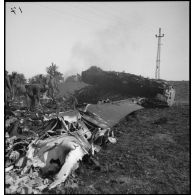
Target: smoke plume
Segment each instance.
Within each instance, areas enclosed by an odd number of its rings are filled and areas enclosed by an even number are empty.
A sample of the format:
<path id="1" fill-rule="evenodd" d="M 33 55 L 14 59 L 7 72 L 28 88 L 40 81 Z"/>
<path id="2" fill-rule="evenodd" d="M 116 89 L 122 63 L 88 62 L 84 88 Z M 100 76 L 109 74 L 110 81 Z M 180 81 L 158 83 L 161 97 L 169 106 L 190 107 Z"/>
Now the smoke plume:
<path id="1" fill-rule="evenodd" d="M 66 75 L 69 74 L 81 73 L 81 71 L 85 70 L 91 66 L 94 65 L 106 70 L 124 71 L 127 67 L 132 66 L 134 62 L 138 55 L 140 48 L 140 42 L 138 39 L 137 33 L 140 31 L 140 27 L 142 24 L 142 19 L 137 17 L 136 22 L 132 19 L 115 22 L 115 24 L 111 24 L 106 28 L 94 34 L 93 39 L 88 43 L 78 42 L 73 46 L 71 58 L 69 60 L 69 67 L 71 67 L 66 73 Z"/>

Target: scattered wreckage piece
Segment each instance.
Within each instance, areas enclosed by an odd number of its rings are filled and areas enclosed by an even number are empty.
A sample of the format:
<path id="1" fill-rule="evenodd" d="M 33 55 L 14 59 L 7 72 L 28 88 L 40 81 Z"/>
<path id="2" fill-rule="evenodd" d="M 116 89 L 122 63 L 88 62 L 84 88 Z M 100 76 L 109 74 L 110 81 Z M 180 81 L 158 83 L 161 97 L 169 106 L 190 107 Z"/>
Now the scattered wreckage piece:
<path id="1" fill-rule="evenodd" d="M 33 167 L 37 167 L 41 168 L 42 174 L 45 175 L 49 173 L 50 174 L 54 174 L 58 172 L 55 176 L 55 180 L 54 181 L 49 187 L 50 189 L 54 187 L 62 182 L 64 182 L 72 170 L 79 166 L 77 165 L 79 160 L 82 160 L 82 157 L 89 151 L 90 147 L 87 142 L 82 142 L 75 137 L 71 135 L 63 134 L 65 135 L 63 135 L 59 137 L 49 138 L 45 140 L 40 140 L 35 143 L 32 143 L 29 147 L 29 151 L 28 149 L 27 156 L 28 160 L 32 163 Z"/>
<path id="2" fill-rule="evenodd" d="M 16 117 L 11 117 L 5 121 L 5 126 L 7 129 L 10 125 L 18 120 Z"/>
<path id="3" fill-rule="evenodd" d="M 5 167 L 6 167 L 5 171 L 8 172 L 11 170 L 10 167 L 16 167 L 20 168 L 24 167 L 25 163 L 25 157 L 28 145 L 30 144 L 30 140 L 22 139 L 15 136 L 10 137 L 8 136 L 6 140 L 5 160 Z"/>
<path id="4" fill-rule="evenodd" d="M 93 113 L 96 117 L 97 115 L 96 119 L 98 118 L 99 120 L 102 119 L 104 120 L 105 125 L 107 125 L 107 127 L 112 127 L 116 124 L 123 118 L 127 115 L 137 110 L 142 109 L 143 109 L 143 107 L 137 104 L 132 102 L 128 99 L 126 100 L 116 101 L 111 103 L 93 104 L 89 104 L 88 108 L 87 106 L 87 110 L 89 113 Z M 87 120 L 87 119 L 84 114 L 83 117 L 84 118 Z M 94 123 L 95 122 L 91 120 L 90 122 Z M 88 120 L 91 119 L 90 117 Z M 97 124 L 96 122 L 95 124 Z"/>
<path id="5" fill-rule="evenodd" d="M 16 111 L 12 111 L 8 112 L 12 115 L 7 115 L 7 118 L 5 122 L 5 131 L 6 129 L 5 135 L 6 139 L 5 160 L 5 165 L 6 169 L 5 170 L 6 172 L 11 170 L 10 167 L 16 168 L 16 167 L 20 169 L 24 166 L 25 162 L 25 157 L 28 145 L 32 142 L 31 141 L 38 137 L 38 134 L 34 132 L 31 128 L 33 120 L 29 117 L 27 112 L 23 113 L 25 112 L 22 110 L 14 110 Z M 23 116 L 25 115 L 26 117 Z M 33 119 L 32 115 L 31 116 Z"/>
<path id="6" fill-rule="evenodd" d="M 38 137 L 38 134 L 31 130 L 30 129 L 27 125 L 26 127 L 24 120 L 25 121 L 24 119 L 16 119 L 18 120 L 14 120 L 12 127 L 11 126 L 8 130 L 7 128 L 7 131 L 9 135 L 9 137 L 17 136 L 18 138 L 22 138 L 26 139 L 24 138 L 28 137 L 32 139 L 34 138 L 32 137 Z"/>
<path id="7" fill-rule="evenodd" d="M 165 101 L 163 101 L 157 98 L 141 98 L 138 100 L 138 104 L 144 107 L 145 108 L 162 108 L 169 107 L 169 104 Z"/>

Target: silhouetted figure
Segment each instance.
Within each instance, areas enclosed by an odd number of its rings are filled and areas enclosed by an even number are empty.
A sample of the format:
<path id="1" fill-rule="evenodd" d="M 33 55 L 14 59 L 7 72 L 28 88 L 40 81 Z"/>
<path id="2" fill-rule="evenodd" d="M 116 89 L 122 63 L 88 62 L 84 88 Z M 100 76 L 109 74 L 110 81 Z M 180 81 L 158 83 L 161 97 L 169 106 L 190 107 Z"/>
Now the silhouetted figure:
<path id="1" fill-rule="evenodd" d="M 30 107 L 30 110 L 32 110 L 37 106 L 41 106 L 40 101 L 40 97 L 41 85 L 39 84 L 21 84 L 15 83 L 14 86 L 15 90 L 17 90 L 20 95 L 24 95 L 25 97 L 26 104 L 29 109 Z"/>

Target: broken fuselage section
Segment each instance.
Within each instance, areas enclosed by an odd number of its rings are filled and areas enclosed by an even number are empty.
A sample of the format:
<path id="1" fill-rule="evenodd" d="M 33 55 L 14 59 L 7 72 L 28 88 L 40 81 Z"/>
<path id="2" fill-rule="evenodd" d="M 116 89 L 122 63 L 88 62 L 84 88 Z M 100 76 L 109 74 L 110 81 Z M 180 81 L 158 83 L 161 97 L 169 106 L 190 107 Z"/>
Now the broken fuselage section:
<path id="1" fill-rule="evenodd" d="M 92 102 L 90 103 L 102 102 L 99 100 L 105 99 L 105 100 L 109 98 L 112 101 L 120 100 L 122 99 L 133 98 L 137 101 L 140 99 L 139 103 L 145 107 L 163 107 L 172 106 L 174 103 L 175 93 L 175 89 L 167 81 L 163 80 L 159 80 L 147 78 L 140 76 L 128 73 L 122 72 L 108 71 L 104 71 L 98 67 L 92 66 L 87 70 L 82 72 L 82 80 L 86 83 L 90 85 L 78 91 L 75 94 L 79 102 Z"/>

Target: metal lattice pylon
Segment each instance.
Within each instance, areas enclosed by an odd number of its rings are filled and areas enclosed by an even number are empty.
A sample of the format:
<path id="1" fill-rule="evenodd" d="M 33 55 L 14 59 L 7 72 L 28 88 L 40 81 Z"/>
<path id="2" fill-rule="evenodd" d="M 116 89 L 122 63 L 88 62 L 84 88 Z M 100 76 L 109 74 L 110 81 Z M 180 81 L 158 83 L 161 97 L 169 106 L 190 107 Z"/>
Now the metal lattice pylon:
<path id="1" fill-rule="evenodd" d="M 155 35 L 156 37 L 157 39 L 158 37 L 158 44 L 157 51 L 156 66 L 155 75 L 155 79 L 160 79 L 160 57 L 161 47 L 160 49 L 161 45 L 161 38 L 164 37 L 164 34 L 161 35 L 161 28 L 159 28 L 159 35 Z"/>

